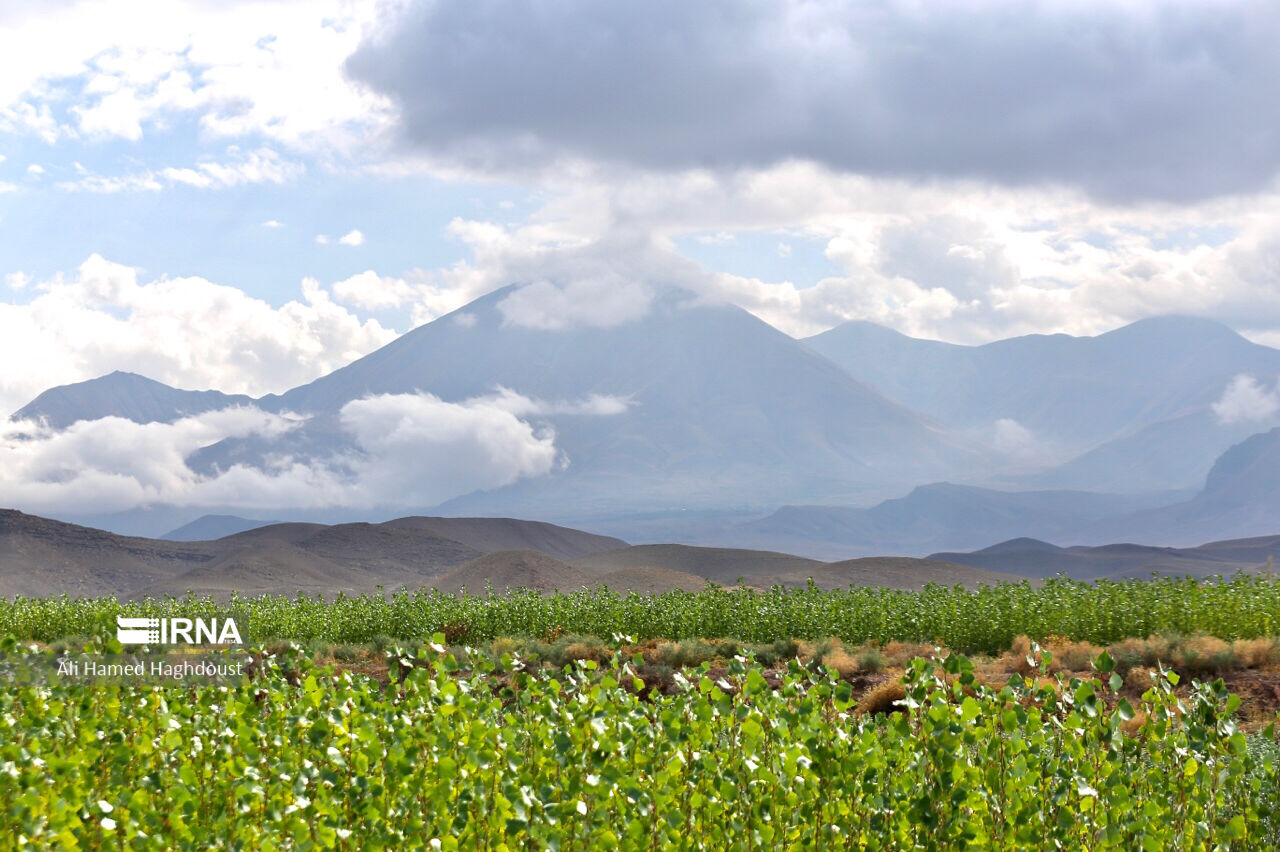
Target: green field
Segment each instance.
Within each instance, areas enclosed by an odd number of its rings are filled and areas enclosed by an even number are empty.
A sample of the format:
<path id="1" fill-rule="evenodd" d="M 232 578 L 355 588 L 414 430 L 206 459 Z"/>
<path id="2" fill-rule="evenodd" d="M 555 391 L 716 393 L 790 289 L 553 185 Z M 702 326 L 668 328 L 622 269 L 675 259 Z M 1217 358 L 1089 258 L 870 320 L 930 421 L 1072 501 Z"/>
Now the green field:
<path id="1" fill-rule="evenodd" d="M 857 850 L 1050 849 L 1184 850 L 1276 848 L 1277 779 L 1273 739 L 1247 739 L 1230 721 L 1235 702 L 1220 686 L 1201 686 L 1182 699 L 1160 678 L 1136 705 L 1115 698 L 1105 656 L 1097 678 L 1036 685 L 1018 678 L 997 690 L 977 683 L 965 658 L 915 663 L 906 675 L 900 713 L 859 713 L 846 683 L 794 663 L 779 684 L 768 684 L 758 668 L 737 661 L 713 678 L 706 667 L 689 675 L 673 696 L 645 692 L 626 658 L 569 667 L 552 677 L 526 674 L 516 660 L 460 662 L 441 647 L 403 662 L 405 677 L 385 690 L 367 678 L 313 668 L 305 653 L 285 651 L 269 659 L 261 680 L 252 687 L 204 689 L 21 687 L 0 693 L 0 847 L 66 849 L 590 849 Z"/>
<path id="2" fill-rule="evenodd" d="M 876 674 L 853 676 L 825 664 L 819 653 L 764 656 L 793 639 L 836 637 L 847 643 L 923 642 L 1011 660 L 1028 639 L 1105 644 L 1158 634 L 1251 640 L 1264 666 L 1274 667 L 1280 581 L 1240 576 L 1232 579 L 1023 584 L 980 589 L 708 590 L 646 597 L 593 592 L 452 598 L 432 593 L 321 599 L 256 598 L 232 602 L 259 666 L 251 682 L 234 686 L 8 684 L 0 700 L 0 849 L 41 849 L 874 850 L 1028 849 L 1247 850 L 1280 848 L 1280 752 L 1273 729 L 1243 732 L 1236 718 L 1240 702 L 1221 681 L 1191 684 L 1170 670 L 1120 666 L 1107 653 L 1064 669 L 1038 648 L 998 682 L 968 658 L 945 652 Z M 116 613 L 195 616 L 227 610 L 209 599 L 120 602 L 115 599 L 0 600 L 4 659 L 51 657 L 56 649 L 120 652 L 110 638 Z M 654 661 L 619 646 L 661 638 L 676 655 L 705 646 L 714 659 L 667 669 L 662 689 L 653 686 Z M 574 659 L 573 634 L 620 637 L 611 645 L 579 643 L 589 659 Z M 365 643 L 356 657 L 314 650 L 325 643 Z M 1166 639 L 1142 647 L 1192 649 L 1198 642 Z M 382 677 L 362 673 L 359 663 L 377 653 Z M 567 666 L 529 651 L 567 652 Z"/>
<path id="3" fill-rule="evenodd" d="M 535 592 L 457 597 L 431 591 L 323 599 L 275 597 L 243 598 L 228 605 L 197 598 L 118 603 L 115 598 L 0 599 L 0 636 L 48 642 L 75 636 L 91 636 L 113 627 L 115 614 L 192 616 L 235 609 L 249 638 L 370 642 L 380 636 L 409 641 L 444 631 L 451 641 L 482 642 L 502 636 L 542 636 L 552 633 L 670 639 L 728 637 L 754 642 L 835 636 L 851 643 L 894 640 L 932 642 L 965 653 L 994 653 L 1008 648 L 1015 636 L 1060 637 L 1102 644 L 1169 631 L 1234 639 L 1280 635 L 1280 579 L 1244 574 L 1211 580 L 1165 578 L 1087 583 L 1055 578 L 1037 587 L 1025 582 L 971 590 L 933 586 L 917 592 L 868 587 L 833 590 L 775 588 L 760 594 L 711 586 L 697 593 L 674 591 L 658 595 L 625 595 L 605 590 L 545 595 Z"/>

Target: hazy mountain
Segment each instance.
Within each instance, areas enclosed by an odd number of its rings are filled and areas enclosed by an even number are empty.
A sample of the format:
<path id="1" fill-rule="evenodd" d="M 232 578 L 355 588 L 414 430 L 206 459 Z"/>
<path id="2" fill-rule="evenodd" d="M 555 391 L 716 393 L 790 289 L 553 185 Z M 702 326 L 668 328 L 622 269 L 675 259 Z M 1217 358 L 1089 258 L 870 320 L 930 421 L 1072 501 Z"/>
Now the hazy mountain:
<path id="1" fill-rule="evenodd" d="M 627 400 L 626 411 L 605 416 L 550 411 L 533 419 L 551 424 L 569 465 L 563 470 L 489 493 L 477 493 L 443 505 L 449 514 L 526 514 L 534 510 L 546 517 L 586 517 L 607 512 L 749 504 L 764 505 L 800 497 L 857 495 L 974 466 L 979 456 L 968 447 L 737 306 L 697 304 L 684 291 L 664 291 L 645 318 L 610 328 L 583 327 L 549 330 L 511 324 L 499 306 L 513 291 L 508 287 L 408 333 L 379 350 L 309 384 L 260 402 L 266 408 L 316 414 L 304 429 L 288 438 L 291 453 L 330 451 L 341 436 L 332 417 L 346 402 L 369 395 L 427 391 L 447 401 L 461 401 L 505 389 L 552 404 L 600 395 Z M 250 461 L 270 448 L 254 440 L 226 441 L 201 453 L 200 463 L 225 467 L 232 461 Z"/>
<path id="2" fill-rule="evenodd" d="M 1152 573 L 1186 576 L 1232 575 L 1238 571 L 1258 572 L 1266 569 L 1269 558 L 1280 559 L 1280 535 L 1247 539 L 1222 541 L 1186 548 L 1158 547 L 1130 544 L 1062 548 L 1034 539 L 1016 539 L 970 553 L 941 552 L 929 557 L 993 571 L 1003 571 L 1036 577 L 1047 577 L 1062 574 L 1078 579 L 1149 577 Z"/>
<path id="3" fill-rule="evenodd" d="M 180 390 L 137 374 L 117 371 L 96 379 L 48 389 L 12 415 L 13 419 L 43 420 L 55 428 L 64 428 L 79 420 L 116 416 L 138 422 L 172 422 L 182 417 L 239 405 L 252 405 L 254 400 L 244 395 L 229 395 L 213 390 L 200 391 Z"/>
<path id="4" fill-rule="evenodd" d="M 1206 478 L 1203 488 L 1190 499 L 1176 504 L 1099 521 L 1088 526 L 1085 531 L 1091 540 L 1126 539 L 1154 543 L 1185 545 L 1211 538 L 1233 538 L 1263 536 L 1274 533 L 1280 523 L 1280 428 L 1252 436 L 1230 448 L 1217 459 Z"/>
<path id="5" fill-rule="evenodd" d="M 199 518 L 170 531 L 159 537 L 164 540 L 175 541 L 201 541 L 218 539 L 233 534 L 277 523 L 279 521 L 265 521 L 249 519 L 231 515 L 211 514 Z"/>
<path id="6" fill-rule="evenodd" d="M 915 339 L 866 322 L 848 322 L 803 342 L 901 403 L 949 425 L 1042 459 L 1086 453 L 1108 442 L 1134 439 L 1099 456 L 1077 460 L 1060 478 L 1039 481 L 1101 491 L 1125 483 L 1108 469 L 1107 460 L 1122 455 L 1150 489 L 1197 486 L 1206 461 L 1240 438 L 1239 429 L 1222 429 L 1207 416 L 1211 405 L 1221 398 L 1232 379 L 1243 372 L 1270 386 L 1280 374 L 1280 350 L 1251 343 L 1226 326 L 1210 320 L 1181 317 L 1162 317 L 1142 320 L 1099 336 L 1029 335 L 972 347 Z M 1164 423 L 1168 425 L 1146 434 L 1142 430 Z"/>
<path id="7" fill-rule="evenodd" d="M 785 506 L 768 517 L 738 527 L 743 542 L 828 557 L 880 553 L 923 554 L 935 549 L 964 550 L 1014 536 L 1052 538 L 1071 534 L 1091 522 L 1174 501 L 1171 495 L 1147 495 L 1127 496 L 1071 491 L 1008 492 L 946 483 L 937 483 L 915 488 L 905 497 L 888 500 L 867 509 L 824 506 Z"/>
<path id="8" fill-rule="evenodd" d="M 1024 488 L 1091 489 L 1119 493 L 1153 492 L 1193 484 L 1198 487 L 1203 483 L 1211 468 L 1225 449 L 1257 432 L 1259 426 L 1253 422 L 1225 424 L 1210 410 L 1206 409 L 1149 425 L 1132 434 L 1105 443 L 1061 465 L 1041 473 L 1016 479 Z"/>

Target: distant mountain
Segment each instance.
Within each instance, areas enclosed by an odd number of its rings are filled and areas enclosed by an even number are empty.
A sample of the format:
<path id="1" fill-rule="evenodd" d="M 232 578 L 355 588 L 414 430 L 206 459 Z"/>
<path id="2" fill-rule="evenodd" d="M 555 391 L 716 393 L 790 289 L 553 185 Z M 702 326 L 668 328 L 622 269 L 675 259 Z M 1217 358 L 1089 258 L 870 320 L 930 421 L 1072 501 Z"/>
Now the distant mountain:
<path id="1" fill-rule="evenodd" d="M 941 552 L 928 557 L 994 571 L 1004 571 L 1035 577 L 1048 577 L 1062 574 L 1077 579 L 1093 579 L 1130 577 L 1143 578 L 1153 573 L 1182 576 L 1232 575 L 1238 571 L 1258 572 L 1266 569 L 1268 558 L 1280 559 L 1280 535 L 1247 539 L 1222 541 L 1186 548 L 1156 547 L 1131 544 L 1062 548 L 1031 539 L 1017 539 L 970 553 Z"/>
<path id="2" fill-rule="evenodd" d="M 1135 433 L 1104 443 L 1061 465 L 1040 473 L 1013 479 L 1025 488 L 1060 489 L 1092 489 L 1116 493 L 1153 492 L 1193 484 L 1198 488 L 1225 449 L 1257 432 L 1259 426 L 1252 422 L 1223 424 L 1211 410 L 1206 409 L 1148 425 Z"/>
<path id="3" fill-rule="evenodd" d="M 936 549 L 967 549 L 1014 536 L 1056 537 L 1071 534 L 1089 523 L 1174 501 L 1171 495 L 1127 496 L 1070 491 L 1010 492 L 945 483 L 916 487 L 905 497 L 888 500 L 868 509 L 825 506 L 785 506 L 766 518 L 739 526 L 742 542 L 825 556 L 885 553 L 923 554 Z"/>
<path id="4" fill-rule="evenodd" d="M 158 537 L 164 540 L 175 541 L 198 541 L 213 540 L 237 533 L 280 522 L 255 520 L 229 515 L 205 515 Z"/>
<path id="5" fill-rule="evenodd" d="M 699 303 L 683 290 L 663 290 L 645 318 L 610 328 L 583 327 L 551 330 L 511 324 L 500 306 L 515 290 L 506 287 L 408 333 L 379 350 L 313 382 L 258 402 L 266 410 L 308 413 L 312 419 L 285 439 L 292 456 L 326 456 L 346 447 L 335 414 L 348 402 L 373 394 L 429 392 L 451 403 L 484 396 L 503 388 L 546 403 L 549 409 L 531 419 L 552 426 L 568 464 L 564 469 L 497 490 L 464 496 L 441 507 L 446 514 L 538 514 L 550 518 L 585 518 L 612 513 L 743 505 L 761 506 L 817 497 L 862 497 L 975 467 L 985 456 L 878 392 L 739 307 Z M 201 470 L 259 463 L 279 448 L 262 437 L 228 440 L 196 453 L 191 464 Z M 555 407 L 596 395 L 626 400 L 625 411 L 598 417 Z"/>
<path id="6" fill-rule="evenodd" d="M 1107 459 L 1126 454 L 1144 486 L 1127 485 L 1123 491 L 1197 486 L 1206 461 L 1242 437 L 1239 429 L 1224 428 L 1206 415 L 1236 375 L 1248 374 L 1269 385 L 1280 375 L 1280 350 L 1251 343 L 1226 326 L 1209 320 L 1170 316 L 1146 319 L 1098 336 L 1028 335 L 974 347 L 914 339 L 866 322 L 849 322 L 805 340 L 805 344 L 897 401 L 958 429 L 967 429 L 994 442 L 1026 440 L 1023 450 L 1044 460 L 1088 453 L 1106 442 L 1133 440 L 1104 456 L 1079 460 L 1060 478 L 1039 481 L 1098 491 L 1111 488 L 1117 476 L 1108 473 Z M 1005 424 L 1003 437 L 996 422 L 1002 420 L 1016 421 L 1017 427 Z M 1167 424 L 1156 432 L 1138 436 L 1158 424 Z M 1172 463 L 1163 476 L 1161 462 Z"/>
<path id="7" fill-rule="evenodd" d="M 1086 531 L 1092 540 L 1123 538 L 1140 541 L 1184 545 L 1211 538 L 1236 538 L 1266 535 L 1276 530 L 1280 508 L 1280 427 L 1252 436 L 1228 449 L 1214 463 L 1201 490 L 1188 500 L 1164 507 L 1128 514 L 1090 524 Z"/>
<path id="8" fill-rule="evenodd" d="M 48 389 L 11 416 L 17 420 L 42 420 L 52 427 L 60 429 L 82 420 L 115 416 L 141 423 L 152 422 L 173 422 L 183 417 L 239 405 L 252 405 L 254 400 L 244 395 L 229 395 L 213 390 L 200 391 L 180 390 L 137 374 L 117 371 L 93 380 Z"/>

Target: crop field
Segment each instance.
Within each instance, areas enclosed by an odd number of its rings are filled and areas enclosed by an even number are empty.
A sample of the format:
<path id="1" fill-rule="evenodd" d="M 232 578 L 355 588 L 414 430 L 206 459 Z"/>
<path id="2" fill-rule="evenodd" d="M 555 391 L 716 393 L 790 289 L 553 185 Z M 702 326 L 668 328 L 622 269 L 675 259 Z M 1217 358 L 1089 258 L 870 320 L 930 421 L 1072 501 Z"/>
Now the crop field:
<path id="1" fill-rule="evenodd" d="M 1219 685 L 1200 685 L 1184 698 L 1174 695 L 1173 676 L 1157 678 L 1136 705 L 1120 697 L 1103 655 L 1097 677 L 1040 683 L 1016 678 L 998 690 L 982 685 L 963 656 L 913 664 L 903 679 L 900 713 L 862 713 L 844 682 L 793 663 L 779 683 L 768 683 L 757 668 L 739 661 L 714 678 L 706 666 L 691 673 L 671 696 L 645 690 L 625 656 L 567 667 L 552 678 L 524 673 L 516 660 L 464 665 L 441 645 L 399 662 L 402 676 L 385 690 L 370 679 L 313 667 L 304 653 L 286 651 L 264 659 L 260 678 L 252 687 L 203 689 L 22 687 L 0 693 L 0 801 L 6 827 L 0 845 L 68 849 L 660 849 L 1139 849 L 1164 850 L 1276 848 L 1277 779 L 1272 739 L 1247 739 L 1230 720 L 1236 701 Z"/>
<path id="2" fill-rule="evenodd" d="M 1233 639 L 1276 636 L 1280 631 L 1280 579 L 1242 574 L 1231 578 L 1210 580 L 1166 578 L 1089 583 L 1055 579 L 1040 585 L 1008 584 L 974 590 L 933 586 L 914 592 L 862 586 L 833 591 L 777 588 L 757 593 L 713 586 L 699 592 L 672 591 L 658 595 L 625 595 L 608 589 L 567 593 L 518 592 L 508 595 L 451 596 L 435 591 L 320 598 L 266 596 L 219 603 L 207 598 L 168 599 L 121 603 L 114 598 L 0 599 L 0 636 L 48 642 L 69 637 L 94 635 L 112 624 L 116 615 L 196 615 L 234 610 L 250 638 L 368 642 L 380 637 L 418 640 L 443 631 L 451 641 L 480 642 L 504 636 L 543 636 L 550 633 L 671 639 L 729 637 L 755 642 L 836 637 L 855 643 L 893 640 L 936 643 L 963 653 L 994 653 L 1008 648 L 1016 636 L 1061 637 L 1100 644 L 1171 631 Z"/>
<path id="3" fill-rule="evenodd" d="M 257 598 L 231 602 L 249 637 L 253 676 L 232 686 L 9 684 L 0 697 L 0 849 L 840 850 L 1280 850 L 1280 758 L 1274 701 L 1246 722 L 1228 670 L 1243 669 L 1271 691 L 1280 674 L 1280 582 L 1242 576 L 1221 581 L 1157 580 L 1091 584 L 1056 581 L 978 589 L 752 591 L 721 589 L 643 597 L 596 592 L 451 598 L 433 593 L 319 599 Z M 140 601 L 60 598 L 0 601 L 2 657 L 126 651 L 107 636 L 116 614 L 226 612 L 228 604 L 202 599 Z"/>

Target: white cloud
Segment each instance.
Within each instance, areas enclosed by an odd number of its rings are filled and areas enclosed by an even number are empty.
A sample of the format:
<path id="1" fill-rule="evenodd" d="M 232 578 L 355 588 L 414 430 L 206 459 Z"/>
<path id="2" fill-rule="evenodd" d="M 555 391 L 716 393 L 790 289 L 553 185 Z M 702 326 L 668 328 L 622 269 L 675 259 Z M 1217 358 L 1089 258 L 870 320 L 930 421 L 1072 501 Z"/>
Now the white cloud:
<path id="1" fill-rule="evenodd" d="M 38 164 L 33 163 L 28 165 L 26 170 L 28 174 L 34 177 L 42 176 L 45 172 L 44 168 Z"/>
<path id="2" fill-rule="evenodd" d="M 384 277 L 371 270 L 367 270 L 335 283 L 331 287 L 335 299 L 339 302 L 367 310 L 376 310 L 399 307 L 413 301 L 419 293 L 418 289 L 402 278 Z"/>
<path id="3" fill-rule="evenodd" d="M 506 324 L 545 330 L 557 330 L 583 326 L 610 328 L 643 318 L 649 311 L 653 297 L 652 289 L 643 281 L 628 280 L 620 276 L 575 279 L 559 285 L 543 280 L 521 287 L 497 304 Z"/>
<path id="4" fill-rule="evenodd" d="M 1280 411 L 1280 385 L 1271 389 L 1267 389 L 1253 377 L 1246 374 L 1240 374 L 1233 378 L 1218 401 L 1214 403 L 1212 407 L 1215 414 L 1222 423 L 1229 424 L 1244 422 L 1262 422 L 1270 420 Z"/>
<path id="5" fill-rule="evenodd" d="M 284 227 L 283 223 L 279 221 L 274 219 L 263 221 L 262 226 L 263 227 L 271 229 L 276 229 Z"/>
<path id="6" fill-rule="evenodd" d="M 348 403 L 341 411 L 341 422 L 367 456 L 357 464 L 358 499 L 367 504 L 394 502 L 404 505 L 431 505 L 475 490 L 497 488 L 522 478 L 548 474 L 560 463 L 552 430 L 535 428 L 489 398 L 450 404 L 428 394 L 374 396 Z"/>
<path id="7" fill-rule="evenodd" d="M 1040 443 L 1032 432 L 1016 420 L 1011 418 L 1000 418 L 995 421 L 992 445 L 996 450 L 1014 457 L 1030 457 L 1038 454 L 1041 450 Z"/>
<path id="8" fill-rule="evenodd" d="M 0 424 L 0 501 L 32 511 L 88 512 L 120 510 L 157 503 L 198 504 L 201 491 L 209 483 L 188 469 L 184 459 L 193 451 L 222 439 L 255 435 L 276 437 L 298 426 L 300 421 L 250 408 L 232 408 L 166 423 L 139 424 L 117 417 L 80 422 L 58 432 L 30 422 Z"/>
<path id="9" fill-rule="evenodd" d="M 351 247 L 357 247 L 363 245 L 365 241 L 365 236 L 359 229 L 353 229 L 338 239 L 339 244 Z"/>
<path id="10" fill-rule="evenodd" d="M 31 281 L 31 277 L 21 271 L 17 271 L 6 274 L 4 280 L 7 287 L 14 291 L 23 290 Z"/>
<path id="11" fill-rule="evenodd" d="M 0 362 L 23 365 L 23 369 L 0 371 L 0 403 L 5 411 L 14 411 L 49 386 L 84 380 L 115 370 L 137 372 L 166 383 L 187 388 L 216 388 L 227 392 L 258 394 L 283 390 L 325 374 L 391 341 L 397 334 L 372 320 L 364 321 L 334 302 L 315 280 L 303 280 L 301 298 L 276 308 L 237 289 L 196 277 L 140 280 L 136 270 L 93 255 L 70 277 L 59 276 L 28 287 L 37 294 L 27 304 L 0 303 Z"/>
<path id="12" fill-rule="evenodd" d="M 613 395 L 591 394 L 580 400 L 572 401 L 566 400 L 554 401 L 540 400 L 527 397 L 505 387 L 499 387 L 494 395 L 481 399 L 518 417 L 562 415 L 609 416 L 625 413 L 633 403 L 632 398 Z"/>
<path id="13" fill-rule="evenodd" d="M 17 187 L 16 185 L 5 181 L 0 181 L 0 194 L 16 191 Z"/>
<path id="14" fill-rule="evenodd" d="M 314 239 L 315 243 L 319 245 L 327 245 L 330 241 L 328 236 L 323 234 L 317 234 Z"/>
<path id="15" fill-rule="evenodd" d="M 280 444 L 284 451 L 263 468 L 237 464 L 209 475 L 196 474 L 185 461 L 192 452 L 224 439 L 258 436 L 272 441 L 303 425 L 299 418 L 267 413 L 252 407 L 231 408 L 166 423 L 139 424 L 117 417 L 79 422 L 59 432 L 28 421 L 0 426 L 0 502 L 35 512 L 106 512 L 159 504 L 250 509 L 400 506 L 427 507 L 473 491 L 505 486 L 521 478 L 545 475 L 563 465 L 552 430 L 533 427 L 492 397 L 449 404 L 429 394 L 379 395 L 347 403 L 340 412 L 340 424 L 352 441 L 351 449 L 326 458 L 300 459 L 287 454 L 288 440 Z"/>
<path id="16" fill-rule="evenodd" d="M 201 189 L 223 189 L 240 185 L 262 183 L 281 184 L 295 179 L 306 171 L 303 165 L 285 160 L 275 151 L 265 148 L 245 153 L 233 146 L 226 151 L 230 158 L 224 162 L 208 160 L 191 167 L 168 167 L 155 171 L 144 171 L 116 176 L 88 174 L 81 166 L 77 180 L 57 183 L 59 189 L 109 193 L 128 191 L 157 191 L 174 186 L 189 186 Z"/>
<path id="17" fill-rule="evenodd" d="M 130 0 L 86 0 L 75 5 L 75 27 L 66 26 L 66 16 L 51 12 L 14 19 L 0 29 L 0 130 L 34 132 L 49 141 L 76 136 L 114 137 L 134 140 L 187 114 L 197 117 L 203 132 L 214 137 L 262 137 L 294 149 L 359 151 L 389 118 L 385 100 L 352 84 L 343 74 L 342 63 L 376 19 L 377 0 L 317 0 L 313 3 L 243 0 L 214 4 L 192 0 L 177 0 L 150 8 L 143 23 Z"/>

